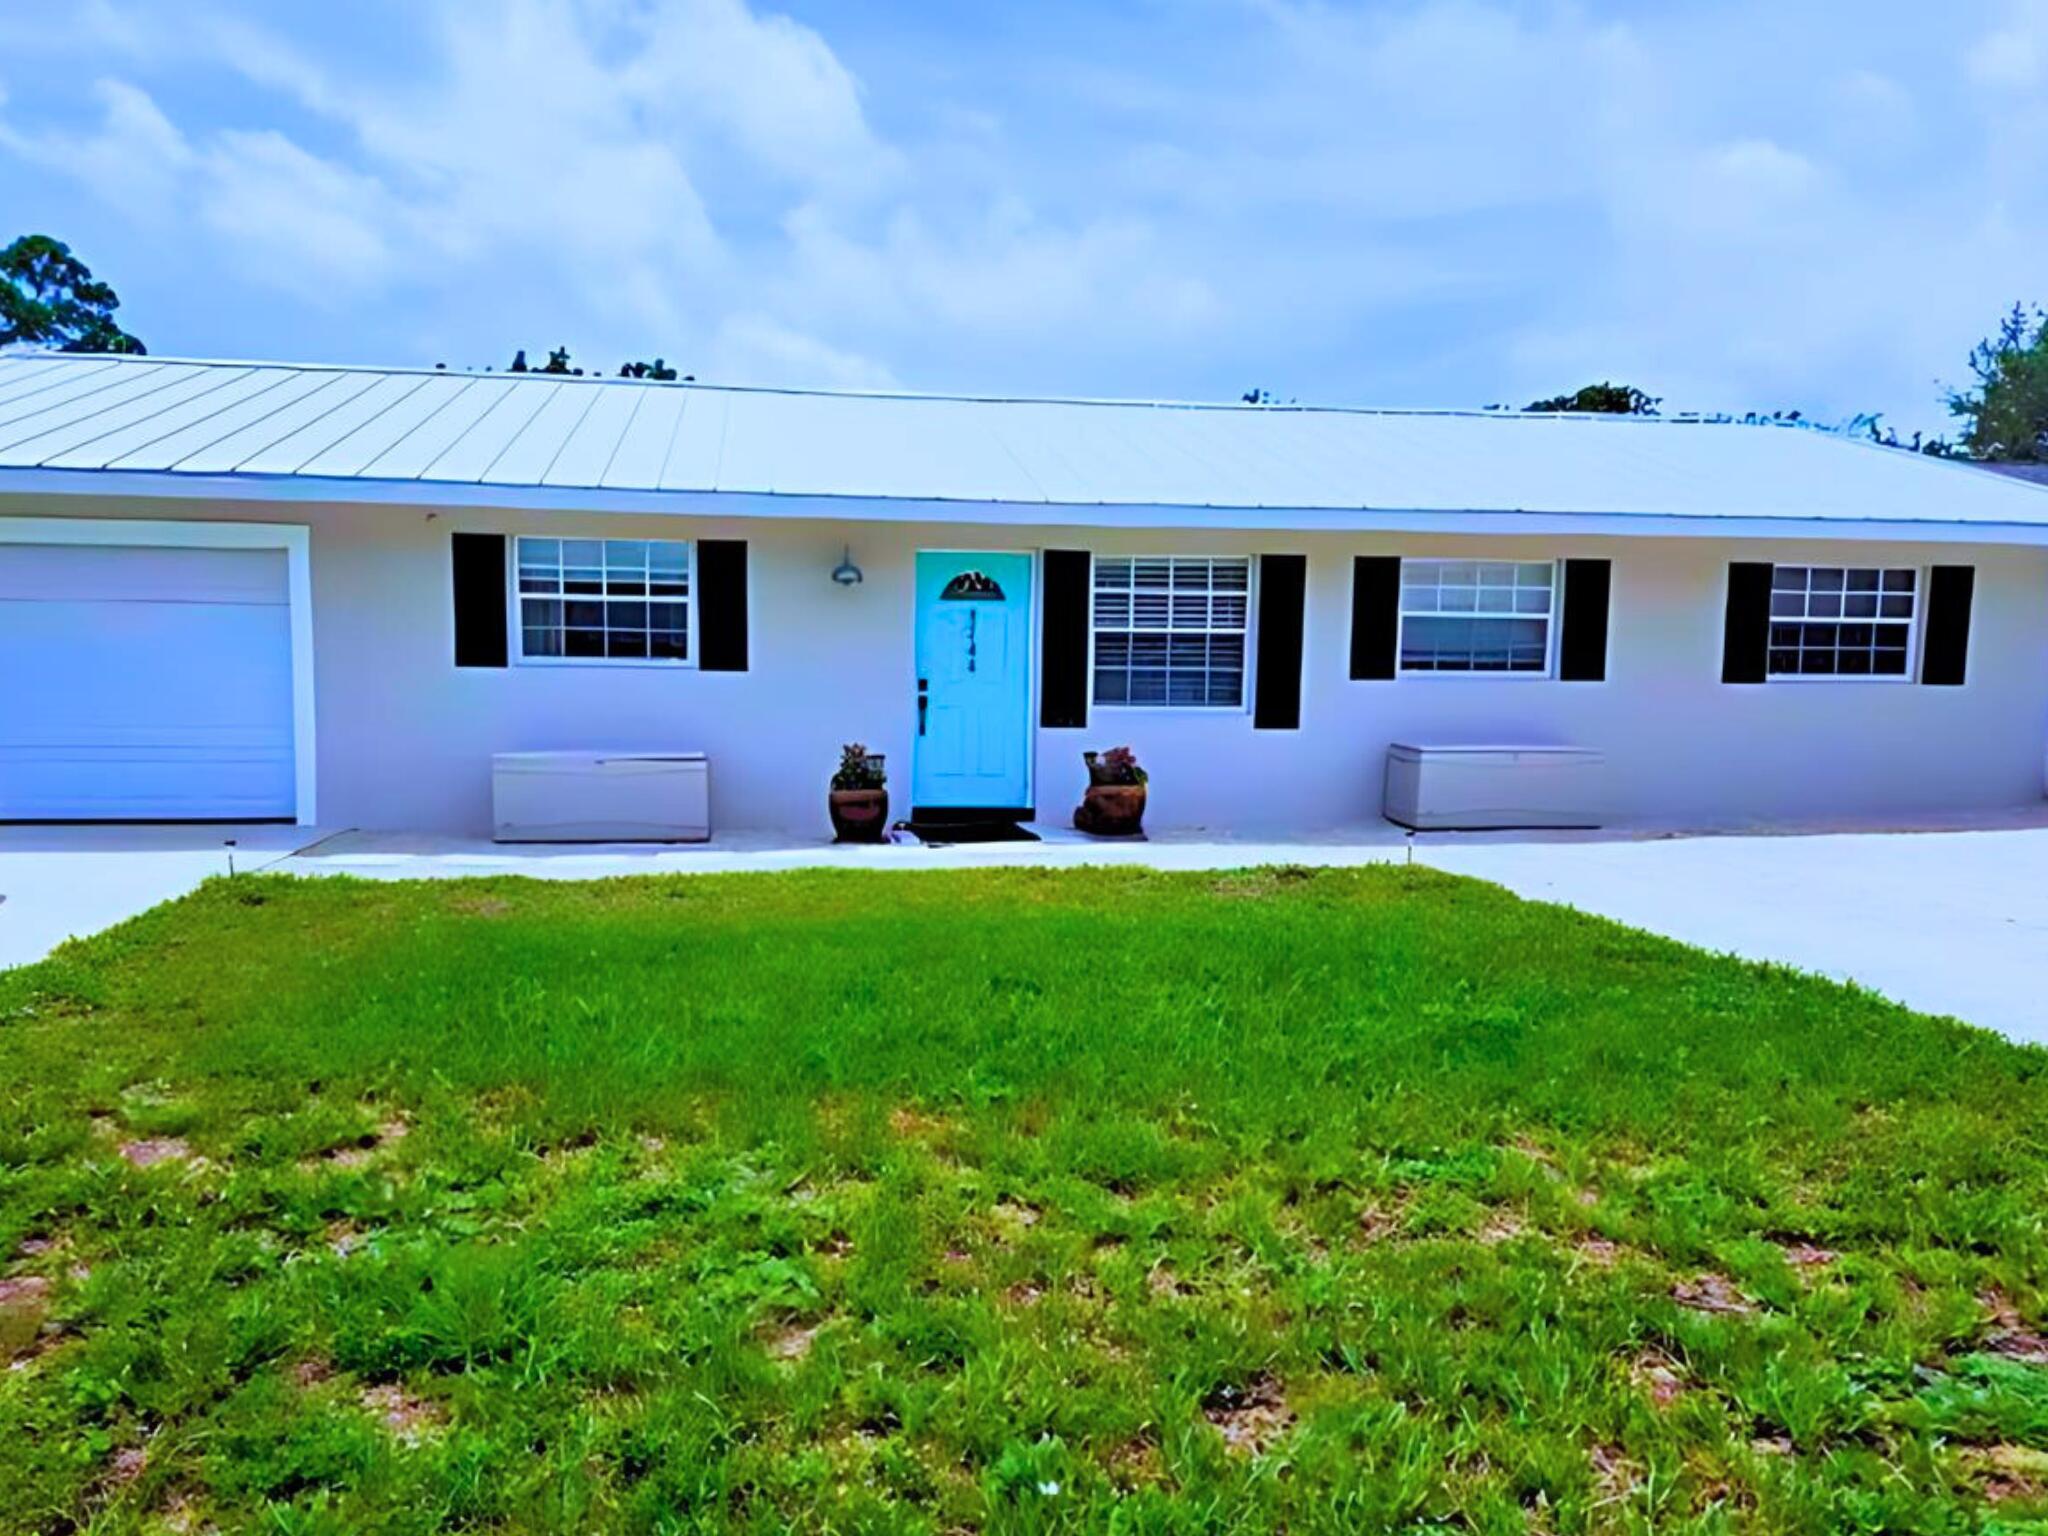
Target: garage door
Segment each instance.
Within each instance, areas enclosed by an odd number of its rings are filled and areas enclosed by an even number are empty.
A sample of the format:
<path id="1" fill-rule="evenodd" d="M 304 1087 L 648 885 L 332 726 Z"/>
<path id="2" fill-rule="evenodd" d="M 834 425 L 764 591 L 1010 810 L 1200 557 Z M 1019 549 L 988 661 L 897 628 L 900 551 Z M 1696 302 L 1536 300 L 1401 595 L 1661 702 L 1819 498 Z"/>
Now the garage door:
<path id="1" fill-rule="evenodd" d="M 287 556 L 282 549 L 206 549 L 0 544 L 0 820 L 253 820 L 294 815 L 293 705 Z"/>

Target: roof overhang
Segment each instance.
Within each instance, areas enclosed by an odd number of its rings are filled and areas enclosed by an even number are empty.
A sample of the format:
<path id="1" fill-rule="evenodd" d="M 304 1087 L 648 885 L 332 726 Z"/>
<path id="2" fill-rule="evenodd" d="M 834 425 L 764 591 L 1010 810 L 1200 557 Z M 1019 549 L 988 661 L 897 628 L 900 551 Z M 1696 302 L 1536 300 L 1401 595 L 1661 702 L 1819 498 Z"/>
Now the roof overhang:
<path id="1" fill-rule="evenodd" d="M 2048 524 L 1750 515 L 1686 515 L 1522 509 L 1316 508 L 976 501 L 718 492 L 529 487 L 427 481 L 84 470 L 0 468 L 0 496 L 137 498 L 274 507 L 321 504 L 730 518 L 1012 526 L 1196 529 L 1338 533 L 1377 532 L 1623 537 L 1781 539 L 2048 546 Z"/>

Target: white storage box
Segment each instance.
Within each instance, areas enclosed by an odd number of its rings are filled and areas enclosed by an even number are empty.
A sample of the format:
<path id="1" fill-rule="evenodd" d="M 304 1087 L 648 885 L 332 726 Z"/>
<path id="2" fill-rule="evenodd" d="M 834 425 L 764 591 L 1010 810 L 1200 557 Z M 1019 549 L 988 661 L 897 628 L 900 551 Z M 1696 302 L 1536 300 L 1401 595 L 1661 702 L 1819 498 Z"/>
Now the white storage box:
<path id="1" fill-rule="evenodd" d="M 1389 821 L 1418 830 L 1478 830 L 1520 828 L 1589 828 L 1602 824 L 1605 760 L 1598 751 L 1569 747 L 1503 746 L 1420 746 L 1396 743 L 1388 748 L 1385 771 L 1384 814 Z"/>
<path id="2" fill-rule="evenodd" d="M 702 841 L 709 839 L 708 760 L 700 753 L 569 752 L 521 752 L 493 756 L 494 840 L 504 842 Z"/>

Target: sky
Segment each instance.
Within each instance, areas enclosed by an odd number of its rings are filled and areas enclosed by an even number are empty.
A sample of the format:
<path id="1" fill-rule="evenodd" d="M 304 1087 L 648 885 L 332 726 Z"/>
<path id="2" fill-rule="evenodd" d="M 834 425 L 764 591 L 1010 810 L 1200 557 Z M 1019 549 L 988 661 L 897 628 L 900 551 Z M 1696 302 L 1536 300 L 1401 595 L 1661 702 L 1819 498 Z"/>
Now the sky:
<path id="1" fill-rule="evenodd" d="M 2048 300 L 2048 0 L 1747 0 L 1544 3 L 1540 0 L 976 0 L 363 0 L 323 7 L 230 0 L 74 0 L 0 8 L 0 241 L 33 230 L 62 238 L 122 295 L 121 320 L 160 355 L 483 367 L 562 344 L 595 369 L 659 355 L 707 382 L 1219 400 L 1259 387 L 1305 403 L 1482 407 L 1616 379 L 1664 398 L 1667 409 L 1799 411 L 1825 421 L 1876 411 L 1903 430 L 1944 430 L 1943 386 L 1967 382 L 1968 349 L 2014 301 Z"/>

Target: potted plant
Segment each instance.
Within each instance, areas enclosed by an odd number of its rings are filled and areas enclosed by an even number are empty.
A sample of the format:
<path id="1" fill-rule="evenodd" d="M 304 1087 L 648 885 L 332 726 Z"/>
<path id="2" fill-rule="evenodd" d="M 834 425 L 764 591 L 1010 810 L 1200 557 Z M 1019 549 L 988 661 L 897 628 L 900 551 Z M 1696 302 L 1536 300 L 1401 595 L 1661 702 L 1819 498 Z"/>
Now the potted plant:
<path id="1" fill-rule="evenodd" d="M 1090 751 L 1083 754 L 1091 782 L 1074 816 L 1074 825 L 1079 830 L 1099 836 L 1133 836 L 1142 832 L 1142 819 L 1146 802 L 1148 776 L 1128 746 L 1119 746 L 1100 753 Z"/>
<path id="2" fill-rule="evenodd" d="M 828 804 L 836 842 L 879 842 L 885 839 L 889 807 L 883 754 L 870 753 L 863 743 L 851 743 L 844 745 L 838 767 L 832 778 Z"/>

